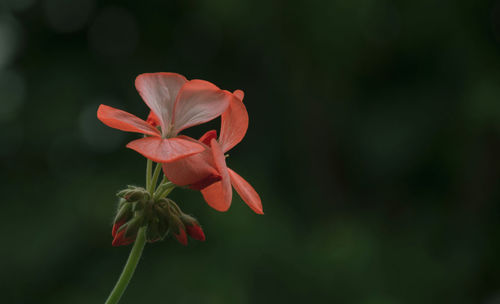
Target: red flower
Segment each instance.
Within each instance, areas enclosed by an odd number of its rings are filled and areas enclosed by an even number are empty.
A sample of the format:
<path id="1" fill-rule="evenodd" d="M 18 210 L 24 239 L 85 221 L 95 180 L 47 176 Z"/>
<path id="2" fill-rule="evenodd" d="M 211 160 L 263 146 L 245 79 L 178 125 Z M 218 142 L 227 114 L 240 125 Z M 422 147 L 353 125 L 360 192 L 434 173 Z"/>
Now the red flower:
<path id="1" fill-rule="evenodd" d="M 113 128 L 124 131 L 141 133 L 149 136 L 129 142 L 126 146 L 157 162 L 170 162 L 203 151 L 205 147 L 185 136 L 177 136 L 179 132 L 187 128 L 212 120 L 225 111 L 229 104 L 232 94 L 217 87 L 209 82 L 201 80 L 187 80 L 184 76 L 174 73 L 148 73 L 139 75 L 136 79 L 135 84 L 137 90 L 151 111 L 147 122 L 127 112 L 104 105 L 100 105 L 97 114 L 98 118 L 105 124 Z M 161 131 L 157 129 L 160 125 Z"/>
<path id="2" fill-rule="evenodd" d="M 181 186 L 188 185 L 192 188 L 200 190 L 205 200 L 210 206 L 219 211 L 226 211 L 230 206 L 232 198 L 232 185 L 248 206 L 255 212 L 259 214 L 263 214 L 262 206 L 260 197 L 250 184 L 235 172 L 227 167 L 224 154 L 240 142 L 243 138 L 248 128 L 248 114 L 242 101 L 245 94 L 240 89 L 234 92 L 229 105 L 226 111 L 222 114 L 221 133 L 217 141 L 217 135 L 215 130 L 209 131 L 198 140 L 206 149 L 202 152 L 176 161 L 163 164 L 163 170 L 168 179 L 174 183 Z"/>

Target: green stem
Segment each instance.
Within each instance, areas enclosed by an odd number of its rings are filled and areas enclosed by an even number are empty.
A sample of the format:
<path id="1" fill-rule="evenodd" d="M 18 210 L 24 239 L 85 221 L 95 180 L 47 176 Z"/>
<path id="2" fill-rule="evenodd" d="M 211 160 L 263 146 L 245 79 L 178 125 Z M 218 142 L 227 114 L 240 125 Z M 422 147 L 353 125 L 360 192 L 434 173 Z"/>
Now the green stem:
<path id="1" fill-rule="evenodd" d="M 151 184 L 152 170 L 152 160 L 148 159 L 147 160 L 146 177 L 146 189 L 149 189 Z"/>
<path id="2" fill-rule="evenodd" d="M 152 196 L 156 187 L 159 175 L 161 171 L 162 167 L 161 163 L 157 163 L 152 179 L 149 185 L 148 191 L 149 191 Z"/>
<path id="3" fill-rule="evenodd" d="M 160 192 L 157 194 L 155 196 L 156 199 L 160 199 L 165 197 L 169 195 L 176 187 L 177 186 L 173 185 L 167 188 L 162 192 Z"/>
<path id="4" fill-rule="evenodd" d="M 146 242 L 146 226 L 142 226 L 137 233 L 137 237 L 126 264 L 114 288 L 108 298 L 105 304 L 115 304 L 119 301 L 131 279 L 141 256 L 144 247 Z"/>
<path id="5" fill-rule="evenodd" d="M 176 185 L 171 182 L 165 181 L 167 182 L 163 181 L 162 182 L 156 189 L 153 196 L 155 198 L 159 198 L 160 194 L 164 192 L 167 189 L 172 187 L 176 187 L 174 186 Z"/>

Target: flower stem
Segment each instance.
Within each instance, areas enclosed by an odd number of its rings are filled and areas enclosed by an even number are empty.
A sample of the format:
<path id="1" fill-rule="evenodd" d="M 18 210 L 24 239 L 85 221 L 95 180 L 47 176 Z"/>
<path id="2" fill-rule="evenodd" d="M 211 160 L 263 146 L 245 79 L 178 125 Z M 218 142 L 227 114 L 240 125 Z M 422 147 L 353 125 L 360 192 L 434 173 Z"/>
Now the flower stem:
<path id="1" fill-rule="evenodd" d="M 147 160 L 146 177 L 146 189 L 149 189 L 151 184 L 152 172 L 152 160 L 148 159 Z"/>
<path id="2" fill-rule="evenodd" d="M 162 167 L 161 163 L 158 163 L 153 174 L 152 180 L 150 182 L 148 190 L 149 191 L 152 196 L 154 192 L 157 185 L 158 178 L 161 171 Z"/>
<path id="3" fill-rule="evenodd" d="M 165 198 L 167 196 L 176 188 L 176 185 L 173 184 L 169 186 L 162 189 L 158 189 L 158 190 L 154 197 L 157 199 Z M 158 188 L 160 188 L 159 186 Z"/>
<path id="4" fill-rule="evenodd" d="M 156 189 L 153 195 L 154 198 L 160 198 L 160 194 L 161 194 L 167 189 L 175 187 L 176 185 L 171 182 L 167 181 L 162 181 L 162 182 Z"/>
<path id="5" fill-rule="evenodd" d="M 114 288 L 108 298 L 105 304 L 115 304 L 119 301 L 132 277 L 141 256 L 144 247 L 146 242 L 146 226 L 142 226 L 137 233 L 137 237 L 126 264 Z"/>

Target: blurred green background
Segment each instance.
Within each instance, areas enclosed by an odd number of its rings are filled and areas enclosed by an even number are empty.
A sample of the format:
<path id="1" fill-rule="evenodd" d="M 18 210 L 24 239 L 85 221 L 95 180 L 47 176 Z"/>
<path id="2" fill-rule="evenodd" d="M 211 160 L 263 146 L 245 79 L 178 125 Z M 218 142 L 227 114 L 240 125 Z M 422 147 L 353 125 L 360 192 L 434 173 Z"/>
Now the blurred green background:
<path id="1" fill-rule="evenodd" d="M 207 206 L 197 191 L 177 190 L 171 195 L 185 211 L 195 215 L 203 225 L 208 240 L 204 243 L 193 241 L 185 248 L 173 240 L 147 245 L 137 271 L 121 303 L 349 303 L 372 304 L 422 303 L 500 303 L 500 1 L 391 1 L 387 0 L 231 1 L 227 0 L 195 1 L 0 0 L 0 117 L 1 213 L 0 286 L 3 303 L 103 303 L 115 282 L 131 247 L 111 247 L 111 223 L 116 203 L 115 192 L 128 184 L 144 184 L 145 160 L 124 145 L 138 136 L 106 128 L 96 118 L 97 105 L 104 103 L 146 117 L 147 109 L 134 88 L 134 77 L 143 72 L 171 71 L 210 81 L 227 90 L 243 89 L 250 118 L 249 134 L 232 152 L 227 164 L 249 181 L 262 196 L 265 216 L 255 215 L 236 194 L 230 211 L 220 214 Z M 186 133 L 196 137 L 204 128 L 196 128 Z"/>

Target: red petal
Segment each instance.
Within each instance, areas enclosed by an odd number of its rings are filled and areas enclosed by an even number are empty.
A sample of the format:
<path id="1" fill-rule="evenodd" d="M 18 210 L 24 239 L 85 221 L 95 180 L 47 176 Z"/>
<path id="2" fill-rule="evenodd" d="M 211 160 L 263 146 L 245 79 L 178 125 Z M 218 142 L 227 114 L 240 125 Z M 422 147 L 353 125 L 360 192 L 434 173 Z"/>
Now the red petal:
<path id="1" fill-rule="evenodd" d="M 218 171 L 221 176 L 222 180 L 211 185 L 200 191 L 201 192 L 206 202 L 213 208 L 219 211 L 227 211 L 230 206 L 232 198 L 232 191 L 230 179 L 225 161 L 225 157 L 218 142 L 214 139 L 212 139 L 211 146 L 215 164 Z"/>
<path id="2" fill-rule="evenodd" d="M 172 115 L 176 98 L 181 88 L 187 81 L 185 77 L 179 74 L 173 73 L 147 73 L 136 76 L 135 85 L 137 90 L 147 105 L 158 117 L 160 119 L 162 130 L 167 130 L 167 128 L 172 121 Z"/>
<path id="3" fill-rule="evenodd" d="M 205 237 L 204 233 L 202 229 L 199 225 L 193 225 L 189 226 L 189 224 L 186 228 L 187 232 L 191 238 L 192 238 L 199 241 L 205 241 Z"/>
<path id="4" fill-rule="evenodd" d="M 261 200 L 259 196 L 252 186 L 244 179 L 234 171 L 228 168 L 229 174 L 231 179 L 231 183 L 237 192 L 243 200 L 255 213 L 260 214 L 264 214 L 262 205 Z"/>
<path id="5" fill-rule="evenodd" d="M 148 116 L 146 121 L 151 125 L 156 128 L 156 127 L 161 126 L 161 122 L 157 115 L 152 111 L 151 110 Z"/>
<path id="6" fill-rule="evenodd" d="M 208 146 L 209 146 L 212 139 L 217 138 L 217 132 L 216 130 L 212 130 L 207 132 L 199 139 L 199 141 Z"/>
<path id="7" fill-rule="evenodd" d="M 248 124 L 249 120 L 247 111 L 241 99 L 237 98 L 239 96 L 243 99 L 243 91 L 237 90 L 234 95 L 227 110 L 222 114 L 221 123 L 221 132 L 219 140 L 221 144 L 223 152 L 225 153 L 236 145 L 242 140 L 246 133 L 248 128 Z"/>
<path id="8" fill-rule="evenodd" d="M 190 184 L 189 187 L 190 189 L 197 190 L 201 190 L 206 188 L 214 183 L 222 180 L 222 178 L 220 175 L 212 174 L 208 176 L 199 181 Z"/>
<path id="9" fill-rule="evenodd" d="M 178 242 L 185 246 L 187 246 L 188 241 L 186 233 L 186 231 L 182 229 L 179 229 L 179 234 L 175 234 L 174 232 L 174 237 L 176 238 Z"/>
<path id="10" fill-rule="evenodd" d="M 98 109 L 97 114 L 98 119 L 108 126 L 117 129 L 124 131 L 130 132 L 134 132 L 156 136 L 160 136 L 160 132 L 155 128 L 149 124 L 145 121 L 129 113 L 106 105 L 100 105 Z"/>
<path id="11" fill-rule="evenodd" d="M 244 97 L 244 92 L 241 90 L 236 90 L 233 92 L 233 96 L 234 95 L 239 99 L 242 101 L 243 101 Z"/>
<path id="12" fill-rule="evenodd" d="M 232 94 L 226 91 L 223 91 L 213 84 L 209 82 L 201 80 L 191 80 L 184 85 L 179 93 L 175 102 L 173 120 L 174 127 L 173 134 L 177 134 L 184 129 L 196 125 L 209 121 L 219 116 L 225 111 L 229 104 Z"/>
<path id="13" fill-rule="evenodd" d="M 126 229 L 124 229 L 117 233 L 112 242 L 112 246 L 117 246 L 128 245 L 134 242 L 135 239 L 133 238 L 125 238 Z"/>
<path id="14" fill-rule="evenodd" d="M 175 184 L 181 186 L 195 184 L 203 180 L 209 176 L 219 175 L 214 162 L 211 149 L 207 146 L 203 145 L 205 150 L 201 152 L 172 162 L 164 163 L 163 166 L 163 170 L 167 178 Z"/>
<path id="15" fill-rule="evenodd" d="M 204 151 L 205 148 L 200 144 L 189 140 L 178 138 L 173 138 L 165 139 L 158 137 L 148 137 L 144 138 L 138 139 L 127 144 L 127 147 L 138 152 L 147 158 L 157 162 L 170 162 Z"/>
<path id="16" fill-rule="evenodd" d="M 112 236 L 115 237 L 116 235 L 116 233 L 121 226 L 125 223 L 127 222 L 123 220 L 115 223 L 114 224 L 112 228 Z"/>

